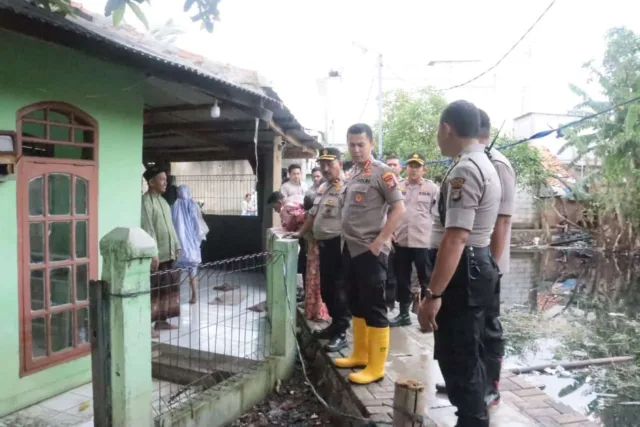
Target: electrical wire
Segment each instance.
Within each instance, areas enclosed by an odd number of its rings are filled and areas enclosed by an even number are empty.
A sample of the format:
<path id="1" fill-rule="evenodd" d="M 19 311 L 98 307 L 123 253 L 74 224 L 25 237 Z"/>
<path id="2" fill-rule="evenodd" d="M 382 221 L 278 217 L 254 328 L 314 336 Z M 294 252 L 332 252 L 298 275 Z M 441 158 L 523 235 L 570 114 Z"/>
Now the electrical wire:
<path id="1" fill-rule="evenodd" d="M 552 0 L 551 2 L 538 18 L 511 48 L 492 66 L 480 74 L 468 80 L 463 83 L 452 86 L 447 88 L 441 89 L 437 89 L 437 91 L 446 91 L 451 90 L 462 87 L 479 79 L 494 69 L 513 52 L 513 51 L 526 37 L 536 26 L 542 19 L 556 2 L 556 0 Z"/>
<path id="2" fill-rule="evenodd" d="M 566 129 L 608 113 L 624 106 L 640 101 L 640 95 L 631 99 L 603 110 L 583 117 L 579 119 L 556 128 L 538 132 L 531 136 L 496 148 L 501 151 L 530 141 L 536 139 L 542 138 L 554 133 L 556 133 L 558 137 L 562 137 L 562 130 Z M 451 159 L 442 159 L 433 161 L 425 162 L 425 164 L 446 164 L 451 162 Z"/>
<path id="3" fill-rule="evenodd" d="M 375 73 L 372 77 L 367 96 L 365 103 L 363 107 L 359 116 L 358 122 L 360 122 L 361 121 L 364 114 L 369 103 L 371 95 L 373 89 L 373 85 L 375 81 Z"/>

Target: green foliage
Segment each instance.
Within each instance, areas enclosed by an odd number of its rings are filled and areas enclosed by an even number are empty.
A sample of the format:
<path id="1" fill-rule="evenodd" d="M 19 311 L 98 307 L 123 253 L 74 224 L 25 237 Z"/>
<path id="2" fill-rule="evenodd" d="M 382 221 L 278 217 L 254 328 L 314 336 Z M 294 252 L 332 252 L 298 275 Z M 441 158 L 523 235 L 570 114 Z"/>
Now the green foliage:
<path id="1" fill-rule="evenodd" d="M 589 154 L 601 161 L 598 169 L 579 184 L 590 193 L 590 208 L 593 215 L 601 217 L 608 216 L 616 219 L 617 229 L 611 240 L 619 241 L 623 235 L 630 245 L 637 235 L 640 224 L 640 114 L 640 103 L 631 103 L 583 123 L 567 131 L 565 136 L 568 141 L 565 147 L 574 147 L 578 153 L 580 160 Z M 594 114 L 630 100 L 640 95 L 640 36 L 625 28 L 614 28 L 607 33 L 607 47 L 601 63 L 597 67 L 592 60 L 584 65 L 591 75 L 589 82 L 599 83 L 606 101 L 595 100 L 577 86 L 571 86 L 572 91 L 584 99 L 577 107 L 583 114 Z M 611 242 L 605 241 L 606 246 L 610 246 Z"/>
<path id="2" fill-rule="evenodd" d="M 441 112 L 447 106 L 447 101 L 439 94 L 428 88 L 412 92 L 408 92 L 401 89 L 385 94 L 383 106 L 383 142 L 385 155 L 392 153 L 404 159 L 413 152 L 421 152 L 430 161 L 443 159 L 437 141 L 437 131 Z M 518 175 L 518 181 L 521 186 L 536 189 L 543 183 L 547 176 L 547 172 L 540 162 L 540 157 L 537 151 L 529 148 L 527 144 L 522 144 L 504 151 L 505 156 L 511 161 Z M 441 181 L 446 170 L 446 164 L 428 165 L 427 176 L 436 181 Z M 510 140 L 500 137 L 496 142 L 496 147 L 510 143 Z"/>
<path id="3" fill-rule="evenodd" d="M 218 7 L 220 0 L 185 0 L 184 5 L 184 11 L 189 12 L 194 8 L 198 10 L 191 18 L 193 22 L 199 22 L 208 32 L 212 32 L 214 27 L 214 22 L 219 20 L 219 12 Z M 106 0 L 105 11 L 105 16 L 112 17 L 114 25 L 119 25 L 124 17 L 127 8 L 131 10 L 138 19 L 149 29 L 149 24 L 146 17 L 138 5 L 146 1 L 150 4 L 150 0 Z M 34 3 L 48 10 L 57 12 L 66 15 L 73 15 L 75 10 L 72 4 L 72 0 L 33 0 Z"/>
<path id="4" fill-rule="evenodd" d="M 529 190 L 534 194 L 539 194 L 539 191 L 545 184 L 550 175 L 548 170 L 542 164 L 540 155 L 538 151 L 530 147 L 528 143 L 524 143 L 509 147 L 501 151 L 510 161 L 516 173 L 518 185 Z M 499 138 L 495 145 L 498 148 L 512 142 L 506 139 Z"/>

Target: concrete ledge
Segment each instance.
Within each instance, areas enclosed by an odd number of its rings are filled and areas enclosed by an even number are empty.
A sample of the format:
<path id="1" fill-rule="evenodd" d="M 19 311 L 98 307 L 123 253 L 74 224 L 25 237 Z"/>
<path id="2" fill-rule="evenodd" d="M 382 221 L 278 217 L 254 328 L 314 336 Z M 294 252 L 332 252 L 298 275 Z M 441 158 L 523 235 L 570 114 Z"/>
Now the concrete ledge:
<path id="1" fill-rule="evenodd" d="M 189 404 L 177 410 L 161 415 L 155 419 L 154 426 L 159 427 L 220 427 L 230 424 L 263 399 L 273 390 L 278 380 L 283 380 L 290 376 L 295 362 L 295 358 L 271 357 L 262 362 L 258 362 L 254 368 L 242 374 L 236 375 L 216 385 L 215 389 L 207 390 L 192 398 Z"/>

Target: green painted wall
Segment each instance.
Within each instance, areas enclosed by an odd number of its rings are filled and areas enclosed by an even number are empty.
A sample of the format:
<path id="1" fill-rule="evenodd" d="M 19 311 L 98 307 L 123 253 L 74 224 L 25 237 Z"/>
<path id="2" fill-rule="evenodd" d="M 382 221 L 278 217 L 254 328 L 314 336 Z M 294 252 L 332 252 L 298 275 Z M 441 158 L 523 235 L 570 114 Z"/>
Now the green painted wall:
<path id="1" fill-rule="evenodd" d="M 142 147 L 143 75 L 121 67 L 114 66 L 61 47 L 0 30 L 0 50 L 5 58 L 12 58 L 0 70 L 0 130 L 15 130 L 16 113 L 20 108 L 40 101 L 58 101 L 70 103 L 90 114 L 99 123 L 99 238 L 117 226 L 139 226 Z M 0 288 L 0 376 L 3 385 L 0 389 L 0 416 L 37 402 L 89 381 L 91 377 L 89 357 L 67 363 L 21 378 L 19 372 L 18 242 L 16 204 L 16 182 L 0 183 Z"/>

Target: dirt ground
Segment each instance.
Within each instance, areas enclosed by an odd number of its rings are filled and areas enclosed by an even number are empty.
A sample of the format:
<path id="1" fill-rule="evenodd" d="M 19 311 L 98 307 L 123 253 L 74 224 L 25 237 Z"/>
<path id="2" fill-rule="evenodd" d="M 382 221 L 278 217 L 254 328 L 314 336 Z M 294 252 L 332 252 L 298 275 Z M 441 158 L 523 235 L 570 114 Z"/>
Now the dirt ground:
<path id="1" fill-rule="evenodd" d="M 233 427 L 282 426 L 300 427 L 309 426 L 332 426 L 329 413 L 317 399 L 305 381 L 301 367 L 298 362 L 291 378 L 279 384 L 275 391 L 232 424 Z"/>

